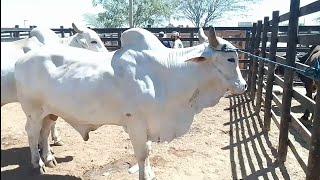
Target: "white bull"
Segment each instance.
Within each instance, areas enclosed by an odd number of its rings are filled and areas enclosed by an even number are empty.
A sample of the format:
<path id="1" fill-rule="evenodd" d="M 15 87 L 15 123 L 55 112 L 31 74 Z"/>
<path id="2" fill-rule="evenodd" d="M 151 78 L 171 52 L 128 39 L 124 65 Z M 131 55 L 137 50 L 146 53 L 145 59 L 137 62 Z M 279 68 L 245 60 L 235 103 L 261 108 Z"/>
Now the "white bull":
<path id="1" fill-rule="evenodd" d="M 60 38 L 55 32 L 48 28 L 43 27 L 39 27 L 35 28 L 30 31 L 30 37 L 35 37 L 42 43 L 46 45 L 50 45 L 59 44 L 67 45 L 72 47 L 76 47 L 91 50 L 97 52 L 102 52 L 107 50 L 104 45 L 100 38 L 96 32 L 86 27 L 80 27 L 78 26 L 74 23 L 72 23 L 72 26 L 76 33 L 76 34 L 69 37 L 64 38 Z M 54 122 L 51 128 L 51 134 L 54 145 L 58 145 L 59 146 L 64 144 L 55 126 Z M 56 121 L 56 118 L 52 120 Z"/>
<path id="2" fill-rule="evenodd" d="M 31 30 L 30 34 L 30 38 L 25 39 L 12 42 L 1 42 L 1 102 L 1 106 L 10 103 L 18 101 L 16 96 L 16 89 L 14 77 L 14 65 L 17 60 L 27 52 L 35 48 L 42 46 L 43 44 L 48 45 L 60 45 L 62 44 L 75 47 L 82 48 L 98 52 L 107 51 L 103 43 L 96 32 L 92 30 L 85 27 L 80 28 L 73 23 L 72 22 L 72 26 L 76 32 L 76 34 L 70 37 L 66 38 L 60 38 L 55 32 L 48 28 L 38 27 Z M 51 128 L 51 132 L 52 138 L 54 145 L 63 145 L 63 142 L 56 128 L 54 123 Z"/>
<path id="3" fill-rule="evenodd" d="M 17 97 L 14 76 L 14 66 L 15 62 L 27 52 L 31 50 L 32 49 L 38 48 L 44 44 L 40 43 L 37 38 L 33 37 L 12 42 L 1 42 L 1 106 L 5 105 L 5 104 L 13 102 L 17 102 Z"/>
<path id="4" fill-rule="evenodd" d="M 99 127 L 106 124 L 123 126 L 130 137 L 139 166 L 139 179 L 153 179 L 154 175 L 149 162 L 149 147 L 145 144 L 149 141 L 170 141 L 188 132 L 195 114 L 199 113 L 204 108 L 212 106 L 218 103 L 220 98 L 228 91 L 235 94 L 243 93 L 246 89 L 246 81 L 242 78 L 238 64 L 238 54 L 234 51 L 220 51 L 225 47 L 233 49 L 235 48 L 232 44 L 222 38 L 216 37 L 214 29 L 210 28 L 208 42 L 197 46 L 181 49 L 157 48 L 149 48 L 148 44 L 161 43 L 151 32 L 142 29 L 134 28 L 123 33 L 123 46 L 115 52 L 98 53 L 70 47 L 64 48 L 41 47 L 40 49 L 28 53 L 16 63 L 15 76 L 19 100 L 27 118 L 26 128 L 31 152 L 31 162 L 34 169 L 38 173 L 43 173 L 44 165 L 55 161 L 53 156 L 49 150 L 48 138 L 49 128 L 52 123 L 48 116 L 60 116 L 80 133 L 85 141 L 89 139 L 89 132 L 95 130 Z M 37 146 L 39 135 L 44 146 L 42 156 L 43 162 L 38 151 Z"/>
<path id="5" fill-rule="evenodd" d="M 76 33 L 76 34 L 69 37 L 64 38 L 60 38 L 55 32 L 48 28 L 43 27 L 39 27 L 35 28 L 30 31 L 30 37 L 37 37 L 38 40 L 42 43 L 46 45 L 53 44 L 64 44 L 69 46 L 81 48 L 90 50 L 98 52 L 107 51 L 107 50 L 104 45 L 100 38 L 96 32 L 86 27 L 78 27 L 76 24 L 72 23 L 72 26 Z"/>

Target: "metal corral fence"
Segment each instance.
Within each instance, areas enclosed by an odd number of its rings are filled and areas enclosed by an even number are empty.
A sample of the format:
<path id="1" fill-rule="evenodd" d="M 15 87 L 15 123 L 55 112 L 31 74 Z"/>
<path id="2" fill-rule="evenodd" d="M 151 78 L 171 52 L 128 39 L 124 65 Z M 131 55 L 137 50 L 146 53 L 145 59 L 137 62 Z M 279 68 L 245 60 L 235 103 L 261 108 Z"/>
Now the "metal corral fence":
<path id="1" fill-rule="evenodd" d="M 278 152 L 277 159 L 282 162 L 286 161 L 287 152 L 289 146 L 297 160 L 306 174 L 306 180 L 320 180 L 320 82 L 315 80 L 316 78 L 312 76 L 307 76 L 317 82 L 317 97 L 315 101 L 298 92 L 293 86 L 293 78 L 295 71 L 292 70 L 286 70 L 283 79 L 279 76 L 274 74 L 275 66 L 272 62 L 266 66 L 262 58 L 258 63 L 257 58 L 251 57 L 250 60 L 249 82 L 251 99 L 255 105 L 256 112 L 260 112 L 264 100 L 264 127 L 266 131 L 270 129 L 271 118 L 280 129 Z M 263 57 L 267 57 L 272 61 L 295 67 L 304 72 L 309 66 L 296 61 L 296 53 L 309 50 L 309 45 L 320 45 L 320 26 L 298 26 L 299 17 L 320 11 L 320 1 L 316 1 L 312 3 L 300 8 L 300 0 L 291 0 L 290 12 L 279 16 L 279 11 L 273 11 L 272 21 L 269 17 L 265 17 L 263 22 L 259 21 L 253 25 L 253 34 L 249 48 L 251 53 Z M 292 98 L 298 101 L 305 108 L 315 113 L 311 132 L 293 115 L 291 110 Z M 291 128 L 295 129 L 309 145 L 309 156 L 307 164 L 303 161 L 294 145 L 289 138 L 288 133 Z M 283 93 L 282 102 L 273 91 L 273 85 L 280 85 L 283 89 Z M 282 35 L 279 23 L 289 20 L 289 26 L 287 29 L 287 35 Z M 281 110 L 281 119 L 277 118 L 276 114 L 271 107 L 273 101 Z M 288 47 L 282 48 L 277 47 L 278 42 L 286 42 Z M 286 51 L 286 59 L 276 54 L 280 51 Z M 270 47 L 266 47 L 267 42 L 271 42 Z M 263 97 L 263 89 L 266 91 Z"/>
<path id="2" fill-rule="evenodd" d="M 238 48 L 243 50 L 250 51 L 249 47 L 254 27 L 216 27 L 217 35 L 224 38 L 232 43 Z M 175 27 L 171 28 L 144 28 L 157 35 L 162 31 L 165 32 L 167 37 L 171 37 L 171 32 L 176 31 L 180 33 L 181 39 L 185 47 L 193 46 L 198 44 L 198 28 L 186 28 Z M 96 31 L 105 45 L 108 50 L 115 50 L 121 48 L 121 40 L 120 42 L 121 33 L 129 28 L 92 28 L 92 30 Z M 13 28 L 1 28 L 1 42 L 9 42 L 22 39 L 29 37 L 29 33 L 35 26 L 30 26 L 30 28 L 21 28 L 17 25 Z M 57 33 L 61 37 L 67 37 L 72 35 L 76 32 L 71 28 L 65 28 L 61 25 L 60 28 L 52 28 L 53 31 Z M 247 56 L 243 54 L 239 54 L 240 62 L 240 67 L 242 70 L 244 76 L 247 76 L 248 70 L 248 64 L 249 60 Z M 304 26 L 300 28 L 303 28 L 306 32 L 310 32 L 315 28 L 311 26 Z M 285 33 L 289 27 L 285 26 L 282 26 L 278 28 L 280 32 Z M 204 31 L 207 35 L 209 28 L 204 26 Z M 171 41 L 171 38 L 164 38 L 163 40 Z M 302 48 L 304 52 L 308 48 Z"/>

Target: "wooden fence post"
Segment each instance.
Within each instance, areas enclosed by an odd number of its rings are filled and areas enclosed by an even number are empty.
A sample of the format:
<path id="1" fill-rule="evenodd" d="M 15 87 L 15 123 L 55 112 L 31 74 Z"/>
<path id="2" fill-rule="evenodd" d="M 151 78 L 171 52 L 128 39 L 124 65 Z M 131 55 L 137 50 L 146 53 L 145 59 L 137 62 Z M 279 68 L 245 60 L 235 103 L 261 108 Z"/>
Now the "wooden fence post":
<path id="1" fill-rule="evenodd" d="M 29 26 L 30 30 L 28 33 L 29 38 L 30 36 L 30 34 L 31 30 L 35 27 L 31 25 Z"/>
<path id="2" fill-rule="evenodd" d="M 63 38 L 65 37 L 64 30 L 63 26 L 60 26 L 60 31 L 62 39 Z"/>
<path id="3" fill-rule="evenodd" d="M 262 96 L 263 87 L 264 71 L 264 61 L 260 60 L 262 61 L 259 61 L 258 78 L 258 82 L 257 87 L 258 85 L 257 93 L 256 110 L 256 112 L 259 112 L 261 110 Z M 266 44 L 268 40 L 267 34 L 269 30 L 269 17 L 264 17 L 263 31 L 262 38 L 261 55 L 264 59 L 266 56 Z"/>
<path id="4" fill-rule="evenodd" d="M 70 32 L 69 33 L 69 37 L 73 35 L 74 33 L 73 34 L 73 29 L 71 28 L 69 28 Z"/>
<path id="5" fill-rule="evenodd" d="M 19 38 L 20 36 L 20 34 L 17 30 L 13 35 L 14 38 Z M 15 25 L 15 28 L 19 28 L 19 25 Z"/>
<path id="6" fill-rule="evenodd" d="M 309 152 L 308 163 L 308 172 L 306 180 L 319 180 L 320 178 L 320 81 L 317 81 L 317 92 L 316 103 L 314 113 L 314 119 L 311 138 L 311 143 Z"/>
<path id="7" fill-rule="evenodd" d="M 268 67 L 266 87 L 265 101 L 264 105 L 265 109 L 264 114 L 264 129 L 269 131 L 270 130 L 271 118 L 271 114 L 272 96 L 273 86 L 275 65 L 270 63 L 269 62 Z M 271 41 L 269 55 L 269 59 L 273 61 L 276 61 L 277 43 L 279 19 L 279 11 L 273 11 L 272 19 L 271 36 Z"/>
<path id="8" fill-rule="evenodd" d="M 251 33 L 250 46 L 249 44 L 250 51 L 248 51 L 252 54 L 253 52 L 255 39 L 257 24 L 255 23 L 253 23 L 252 34 Z M 253 57 L 250 56 L 249 68 L 248 77 L 248 90 L 250 90 L 251 89 L 251 85 L 252 71 Z"/>
<path id="9" fill-rule="evenodd" d="M 190 42 L 190 47 L 194 46 L 193 45 L 193 41 L 192 40 L 188 41 Z M 191 36 L 190 34 L 191 38 L 194 38 L 194 32 L 191 32 Z"/>
<path id="10" fill-rule="evenodd" d="M 253 104 L 254 104 L 256 89 L 257 72 L 258 68 L 258 64 L 256 59 L 254 58 L 253 57 L 252 66 L 251 84 L 251 99 Z M 256 51 L 259 49 L 261 38 L 262 25 L 262 21 L 260 19 L 257 24 L 257 31 L 255 40 L 254 44 L 254 48 L 253 50 L 255 55 L 259 56 L 259 51 Z"/>
<path id="11" fill-rule="evenodd" d="M 279 143 L 278 150 L 278 160 L 283 162 L 287 160 L 286 159 L 288 148 L 288 137 L 289 123 L 291 120 L 290 111 L 291 113 L 291 102 L 293 94 L 293 83 L 294 71 L 286 68 L 284 75 L 284 82 L 282 102 L 281 118 L 280 127 Z M 295 66 L 296 53 L 296 49 L 298 38 L 297 40 L 298 34 L 298 22 L 299 16 L 300 0 L 291 0 L 290 7 L 289 23 L 288 32 L 288 40 L 286 54 L 286 64 L 290 66 Z"/>
<path id="12" fill-rule="evenodd" d="M 122 32 L 118 32 L 117 36 L 118 38 L 118 49 L 121 48 L 121 38 L 120 40 Z"/>
<path id="13" fill-rule="evenodd" d="M 250 36 L 250 32 L 248 31 L 246 31 L 246 35 L 244 36 L 246 36 L 245 47 L 245 51 L 249 51 L 247 52 L 251 51 L 249 49 Z M 248 65 L 246 62 L 244 65 L 244 69 L 248 69 Z M 248 55 L 246 54 L 244 54 L 244 59 L 248 59 Z M 247 81 L 248 77 L 248 73 L 245 75 L 247 76 L 246 79 Z"/>

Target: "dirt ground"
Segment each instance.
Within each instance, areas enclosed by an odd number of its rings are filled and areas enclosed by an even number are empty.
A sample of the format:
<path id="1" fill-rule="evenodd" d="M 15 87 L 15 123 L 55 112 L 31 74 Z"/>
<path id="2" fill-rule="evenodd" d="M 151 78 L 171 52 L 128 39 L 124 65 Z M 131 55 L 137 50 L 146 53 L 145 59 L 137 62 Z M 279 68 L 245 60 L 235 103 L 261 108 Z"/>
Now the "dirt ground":
<path id="1" fill-rule="evenodd" d="M 267 133 L 262 131 L 263 115 L 255 113 L 247 95 L 241 95 L 228 98 L 222 98 L 219 103 L 214 107 L 206 109 L 196 116 L 190 132 L 168 144 L 154 144 L 151 156 L 151 164 L 158 180 L 233 180 L 250 179 L 301 180 L 305 179 L 305 174 L 290 150 L 289 150 L 286 163 L 277 162 L 276 157 L 279 133 L 276 125 L 272 122 L 271 131 Z M 65 146 L 53 147 L 58 164 L 55 168 L 46 168 L 46 175 L 38 177 L 33 177 L 29 174 L 30 162 L 30 152 L 28 147 L 26 131 L 24 129 L 25 117 L 18 102 L 4 106 L 1 110 L 1 179 L 6 180 L 46 179 L 61 180 L 85 179 L 89 180 L 125 180 L 138 179 L 138 173 L 132 174 L 127 173 L 128 168 L 135 163 L 132 147 L 128 136 L 121 127 L 113 126 L 104 126 L 90 133 L 90 140 L 85 143 L 77 132 L 61 119 L 59 119 L 57 125 L 65 142 Z M 307 147 L 293 134 L 289 134 L 298 146 L 297 151 L 302 154 L 303 161 L 307 162 Z"/>

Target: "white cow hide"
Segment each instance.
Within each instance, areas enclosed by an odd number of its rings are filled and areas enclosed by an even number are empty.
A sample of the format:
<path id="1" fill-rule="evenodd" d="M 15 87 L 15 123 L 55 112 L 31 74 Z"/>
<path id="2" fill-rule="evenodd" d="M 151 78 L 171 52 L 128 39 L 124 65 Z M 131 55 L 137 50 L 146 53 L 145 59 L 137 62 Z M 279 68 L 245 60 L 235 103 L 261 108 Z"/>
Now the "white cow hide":
<path id="1" fill-rule="evenodd" d="M 31 49 L 35 49 L 43 45 L 43 44 L 38 41 L 37 38 L 33 37 L 12 42 L 1 42 L 1 97 L 1 106 L 5 105 L 5 104 L 13 102 L 17 102 L 15 81 L 14 78 L 14 66 L 15 62 L 27 52 L 31 50 Z"/>
<path id="2" fill-rule="evenodd" d="M 210 30 L 209 42 L 194 47 L 179 49 L 162 48 L 158 45 L 149 46 L 152 33 L 143 29 L 134 28 L 127 31 L 127 40 L 123 39 L 123 47 L 112 53 L 98 53 L 70 47 L 44 47 L 28 53 L 16 63 L 16 70 L 15 75 L 18 93 L 18 97 L 22 107 L 28 118 L 26 128 L 29 136 L 33 167 L 42 169 L 43 164 L 34 146 L 39 136 L 41 124 L 46 117 L 51 114 L 62 117 L 80 133 L 84 140 L 88 140 L 90 131 L 95 129 L 104 124 L 110 124 L 123 126 L 129 134 L 139 165 L 139 179 L 148 179 L 154 176 L 148 161 L 148 151 L 145 143 L 149 140 L 154 141 L 169 141 L 186 133 L 190 128 L 194 115 L 198 113 L 204 108 L 214 106 L 224 94 L 229 89 L 232 93 L 241 93 L 245 91 L 247 85 L 241 75 L 238 65 L 238 56 L 236 52 L 227 52 L 219 51 L 223 45 L 234 48 L 230 43 L 220 38 L 216 38 L 214 31 Z M 132 40 L 142 37 L 142 41 L 135 44 Z M 53 158 L 45 158 L 45 161 L 49 161 Z"/>

